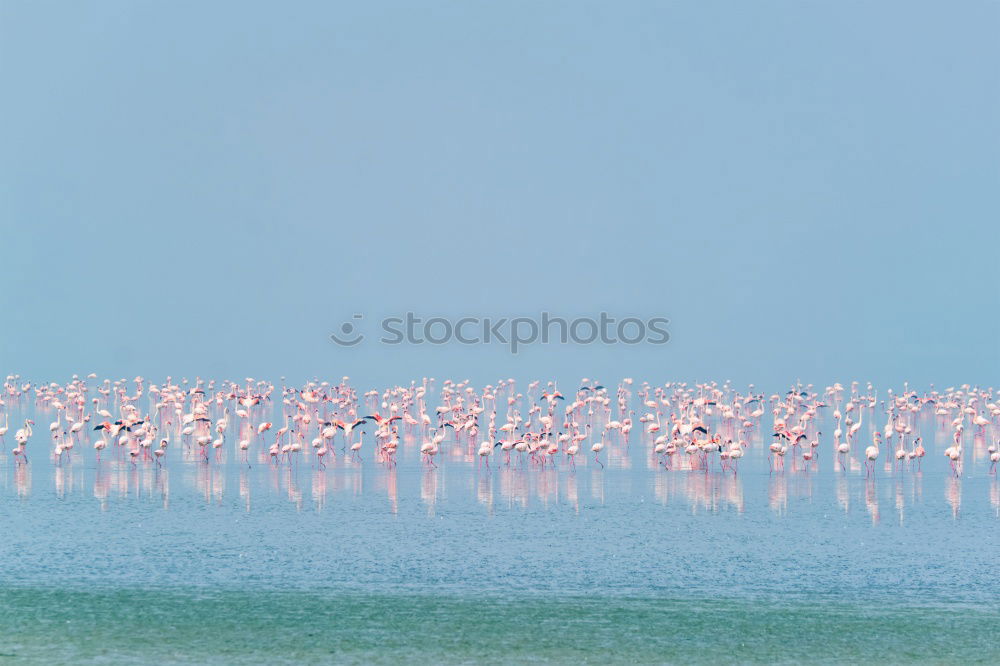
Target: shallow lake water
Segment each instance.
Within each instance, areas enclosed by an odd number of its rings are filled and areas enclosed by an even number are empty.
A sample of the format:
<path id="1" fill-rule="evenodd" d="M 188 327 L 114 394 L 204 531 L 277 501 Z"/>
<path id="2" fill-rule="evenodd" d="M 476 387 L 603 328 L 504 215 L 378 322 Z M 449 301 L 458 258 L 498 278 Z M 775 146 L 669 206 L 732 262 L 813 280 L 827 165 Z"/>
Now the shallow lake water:
<path id="1" fill-rule="evenodd" d="M 0 460 L 0 659 L 51 663 L 136 661 L 181 662 L 381 661 L 466 662 L 496 661 L 631 662 L 982 661 L 1000 661 L 1000 547 L 1000 485 L 989 469 L 985 438 L 968 431 L 960 476 L 941 454 L 950 432 L 929 413 L 919 423 L 928 453 L 920 469 L 893 469 L 883 455 L 871 480 L 857 459 L 840 469 L 827 436 L 822 439 L 818 462 L 808 465 L 789 454 L 783 471 L 770 470 L 766 439 L 756 432 L 737 473 L 662 468 L 649 456 L 650 444 L 636 431 L 627 447 L 618 440 L 602 453 L 603 469 L 581 455 L 575 470 L 561 459 L 555 469 L 494 455 L 488 471 L 466 446 L 446 441 L 434 469 L 419 460 L 419 438 L 404 439 L 396 468 L 374 461 L 370 447 L 357 462 L 341 454 L 323 470 L 307 454 L 293 464 L 271 465 L 259 445 L 248 467 L 232 450 L 206 463 L 176 443 L 161 469 L 151 462 L 132 464 L 109 451 L 98 465 L 86 440 L 57 465 L 45 430 L 52 414 L 39 411 L 28 465 L 16 465 L 9 436 Z M 11 409 L 12 429 L 33 407 Z M 871 441 L 869 424 L 858 441 Z"/>

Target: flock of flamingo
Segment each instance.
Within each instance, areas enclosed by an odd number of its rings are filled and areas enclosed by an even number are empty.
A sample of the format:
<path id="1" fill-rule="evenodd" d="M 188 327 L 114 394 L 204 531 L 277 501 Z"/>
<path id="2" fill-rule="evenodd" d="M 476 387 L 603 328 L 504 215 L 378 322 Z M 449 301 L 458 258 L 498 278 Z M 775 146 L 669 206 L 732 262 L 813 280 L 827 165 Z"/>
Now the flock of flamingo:
<path id="1" fill-rule="evenodd" d="M 1000 453 L 995 423 L 1000 422 L 1000 406 L 992 388 L 965 386 L 938 391 L 888 390 L 881 394 L 872 386 L 834 384 L 820 391 L 799 383 L 781 395 L 737 390 L 728 383 L 637 385 L 628 377 L 612 389 L 585 378 L 576 390 L 562 392 L 555 382 L 530 382 L 522 392 L 511 378 L 477 389 L 467 381 L 443 381 L 439 390 L 433 378 L 360 394 L 345 377 L 335 383 L 315 380 L 296 387 L 248 378 L 242 382 L 199 379 L 151 383 L 144 379 L 99 381 L 93 373 L 65 383 L 34 384 L 10 374 L 3 385 L 1 442 L 10 428 L 10 411 L 17 408 L 52 414 L 47 440 L 40 447 L 33 438 L 35 422 L 27 417 L 14 435 L 14 464 L 30 465 L 29 452 L 42 447 L 58 466 L 92 448 L 96 464 L 109 455 L 122 462 L 161 466 L 171 450 L 180 449 L 187 460 L 208 464 L 224 462 L 231 451 L 244 464 L 296 465 L 308 456 L 319 470 L 339 456 L 359 465 L 369 456 L 382 465 L 395 466 L 400 446 L 418 445 L 423 465 L 437 467 L 443 448 L 486 469 L 492 459 L 505 466 L 574 467 L 581 458 L 603 469 L 602 455 L 637 440 L 651 462 L 664 470 L 714 470 L 735 475 L 751 442 L 770 440 L 767 451 L 771 473 L 783 473 L 787 459 L 804 472 L 816 466 L 824 448 L 841 470 L 865 468 L 867 477 L 875 477 L 880 458 L 888 471 L 920 470 L 926 453 L 920 427 L 946 428 L 951 443 L 943 452 L 955 476 L 963 473 L 966 433 L 987 446 L 989 472 L 995 475 Z M 828 410 L 835 429 L 826 445 L 818 425 L 821 410 Z"/>

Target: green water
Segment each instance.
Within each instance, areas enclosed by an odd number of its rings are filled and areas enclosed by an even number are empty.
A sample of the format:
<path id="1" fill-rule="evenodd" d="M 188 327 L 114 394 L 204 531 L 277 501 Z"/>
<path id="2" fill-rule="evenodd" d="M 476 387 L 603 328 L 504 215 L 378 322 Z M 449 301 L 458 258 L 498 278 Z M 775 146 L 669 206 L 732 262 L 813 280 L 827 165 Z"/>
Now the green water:
<path id="1" fill-rule="evenodd" d="M 212 592 L 145 590 L 100 591 L 17 588 L 0 591 L 0 663 L 347 663 L 670 663 L 877 662 L 996 663 L 1000 660 L 1000 643 L 995 639 L 1000 613 L 996 607 L 919 606 L 823 599 L 784 601 L 752 599 L 709 600 L 596 597 L 553 598 L 408 594 L 375 595 L 297 592 Z"/>

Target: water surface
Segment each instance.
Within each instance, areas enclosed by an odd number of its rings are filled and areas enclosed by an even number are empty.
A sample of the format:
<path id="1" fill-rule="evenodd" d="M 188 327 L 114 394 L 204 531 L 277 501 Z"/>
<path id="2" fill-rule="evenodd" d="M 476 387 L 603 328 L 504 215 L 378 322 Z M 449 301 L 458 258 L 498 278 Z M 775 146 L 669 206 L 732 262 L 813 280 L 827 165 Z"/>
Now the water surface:
<path id="1" fill-rule="evenodd" d="M 1000 489 L 986 462 L 985 442 L 968 433 L 966 465 L 958 477 L 940 454 L 948 433 L 928 415 L 921 428 L 929 451 L 920 471 L 879 466 L 871 481 L 857 462 L 840 471 L 825 440 L 816 466 L 789 459 L 783 472 L 770 472 L 765 441 L 755 438 L 736 476 L 719 471 L 665 470 L 651 461 L 641 437 L 605 452 L 605 470 L 587 460 L 553 469 L 496 460 L 487 471 L 464 446 L 446 445 L 435 470 L 420 462 L 416 440 L 404 444 L 398 467 L 340 458 L 320 470 L 311 456 L 278 468 L 256 455 L 248 468 L 229 450 L 221 461 L 200 462 L 177 446 L 161 470 L 148 461 L 133 465 L 108 453 L 100 464 L 82 446 L 58 466 L 47 454 L 47 434 L 37 432 L 30 445 L 31 465 L 18 466 L 9 454 L 0 459 L 0 630 L 0 658 L 53 663 L 72 661 L 254 662 L 313 661 L 399 662 L 538 661 L 722 662 L 880 659 L 884 661 L 998 661 L 1000 650 L 992 638 L 1000 618 L 997 537 Z"/>

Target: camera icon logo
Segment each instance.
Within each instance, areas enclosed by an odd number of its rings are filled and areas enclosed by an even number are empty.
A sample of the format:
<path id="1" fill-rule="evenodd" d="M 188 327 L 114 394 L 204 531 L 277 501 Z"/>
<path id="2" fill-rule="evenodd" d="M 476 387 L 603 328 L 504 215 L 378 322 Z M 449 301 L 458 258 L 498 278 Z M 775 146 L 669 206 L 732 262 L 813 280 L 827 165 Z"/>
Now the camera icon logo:
<path id="1" fill-rule="evenodd" d="M 340 334 L 335 333 L 331 333 L 330 337 L 337 345 L 351 347 L 356 345 L 363 341 L 365 336 L 357 330 L 357 328 L 352 321 L 346 321 L 339 326 Z M 362 320 L 364 315 L 355 313 L 351 319 L 358 320 Z"/>

